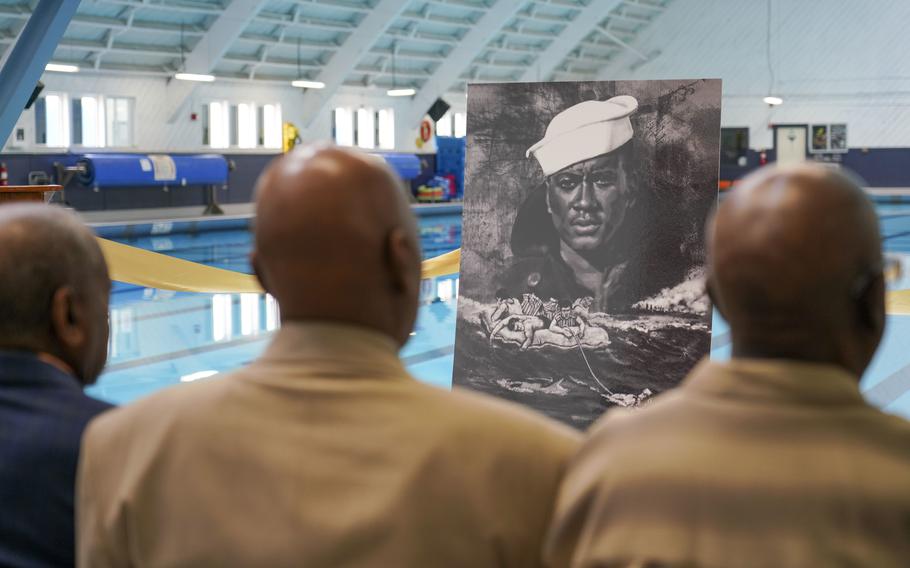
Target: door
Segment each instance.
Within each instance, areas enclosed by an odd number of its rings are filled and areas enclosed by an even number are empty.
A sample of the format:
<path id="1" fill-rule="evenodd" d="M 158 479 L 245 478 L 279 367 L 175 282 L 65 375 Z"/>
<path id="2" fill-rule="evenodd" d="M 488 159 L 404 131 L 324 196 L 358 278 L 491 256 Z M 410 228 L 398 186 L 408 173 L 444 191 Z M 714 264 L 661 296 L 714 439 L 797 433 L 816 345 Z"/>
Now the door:
<path id="1" fill-rule="evenodd" d="M 775 145 L 777 164 L 784 165 L 799 163 L 805 161 L 807 154 L 807 130 L 806 126 L 777 126 L 775 129 Z"/>

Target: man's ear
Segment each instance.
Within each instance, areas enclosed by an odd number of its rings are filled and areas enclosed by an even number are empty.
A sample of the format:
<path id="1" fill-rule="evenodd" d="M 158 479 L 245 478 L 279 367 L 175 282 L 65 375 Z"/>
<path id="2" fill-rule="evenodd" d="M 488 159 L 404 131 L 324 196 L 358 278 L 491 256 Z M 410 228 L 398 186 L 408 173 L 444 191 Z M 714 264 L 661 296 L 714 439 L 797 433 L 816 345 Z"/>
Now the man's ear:
<path id="1" fill-rule="evenodd" d="M 87 320 L 84 306 L 77 299 L 73 288 L 69 286 L 63 286 L 55 291 L 52 297 L 50 311 L 52 332 L 55 338 L 66 350 L 79 349 L 84 345 L 87 339 L 86 326 L 92 324 Z"/>
<path id="2" fill-rule="evenodd" d="M 714 283 L 712 279 L 708 277 L 705 284 L 705 290 L 712 305 L 718 312 L 722 317 L 726 318 L 716 292 Z"/>
<path id="3" fill-rule="evenodd" d="M 636 205 L 639 194 L 640 193 L 630 186 L 630 177 L 626 171 L 624 166 L 619 169 L 623 178 L 623 182 L 626 189 L 627 195 L 629 196 L 628 207 L 631 208 Z"/>
<path id="4" fill-rule="evenodd" d="M 550 204 L 550 189 L 549 182 L 548 180 L 545 184 L 545 201 L 547 209 L 548 214 L 552 215 L 552 210 Z"/>
<path id="5" fill-rule="evenodd" d="M 260 267 L 257 251 L 254 248 L 249 254 L 249 261 L 252 268 L 253 272 L 263 289 L 267 293 L 271 293 L 263 272 Z"/>
<path id="6" fill-rule="evenodd" d="M 415 273 L 420 271 L 419 251 L 415 249 L 414 239 L 409 236 L 402 228 L 395 228 L 390 231 L 386 240 L 386 256 L 388 264 L 390 281 L 393 289 L 399 292 L 406 292 L 415 285 L 415 281 L 419 287 L 419 276 L 415 279 Z"/>
<path id="7" fill-rule="evenodd" d="M 859 324 L 868 330 L 879 334 L 883 331 L 885 323 L 885 284 L 883 274 L 879 272 L 871 276 L 865 285 L 856 292 L 855 297 L 857 309 L 857 317 Z"/>

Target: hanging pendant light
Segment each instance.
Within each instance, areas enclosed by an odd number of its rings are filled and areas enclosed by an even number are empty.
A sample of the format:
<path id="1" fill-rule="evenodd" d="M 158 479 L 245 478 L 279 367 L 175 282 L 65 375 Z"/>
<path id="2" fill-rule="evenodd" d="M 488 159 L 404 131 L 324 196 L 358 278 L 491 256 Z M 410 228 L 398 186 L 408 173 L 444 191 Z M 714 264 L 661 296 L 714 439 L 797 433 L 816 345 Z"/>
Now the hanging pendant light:
<path id="1" fill-rule="evenodd" d="M 766 40 L 766 60 L 768 68 L 769 78 L 769 83 L 768 94 L 763 98 L 763 102 L 773 107 L 783 104 L 783 98 L 774 94 L 775 86 L 775 78 L 773 66 L 771 60 L 771 4 L 772 0 L 767 0 L 767 17 Z"/>
<path id="2" fill-rule="evenodd" d="M 297 39 L 297 73 L 298 79 L 292 81 L 291 85 L 295 87 L 307 89 L 321 89 L 325 88 L 325 83 L 318 81 L 314 81 L 302 78 L 301 61 L 301 40 L 299 36 Z"/>
<path id="3" fill-rule="evenodd" d="M 391 97 L 404 97 L 416 95 L 416 90 L 412 88 L 397 88 L 396 71 L 396 63 L 397 41 L 393 41 L 392 48 L 392 66 L 393 84 L 391 89 L 387 90 L 387 95 Z"/>
<path id="4" fill-rule="evenodd" d="M 185 67 L 186 63 L 184 45 L 184 26 L 181 22 L 180 29 L 180 54 L 181 60 L 180 71 L 174 75 L 174 79 L 185 81 L 198 82 L 212 82 L 216 79 L 214 75 L 207 74 L 187 73 Z"/>

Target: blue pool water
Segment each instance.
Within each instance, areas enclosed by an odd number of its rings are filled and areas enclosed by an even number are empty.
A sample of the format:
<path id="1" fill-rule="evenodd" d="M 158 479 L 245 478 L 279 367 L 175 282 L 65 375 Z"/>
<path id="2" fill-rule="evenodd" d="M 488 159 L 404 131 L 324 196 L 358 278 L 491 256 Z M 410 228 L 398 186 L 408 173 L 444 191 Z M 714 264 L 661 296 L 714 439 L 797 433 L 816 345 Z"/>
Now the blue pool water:
<path id="1" fill-rule="evenodd" d="M 278 324 L 276 306 L 270 297 L 246 294 L 205 294 L 177 293 L 117 284 L 112 292 L 110 357 L 107 369 L 90 393 L 120 405 L 168 386 L 211 377 L 246 364 L 261 353 Z M 421 380 L 443 387 L 451 386 L 455 330 L 455 304 L 459 282 L 456 275 L 423 282 L 421 307 L 415 332 L 401 354 L 410 371 Z M 876 358 L 863 380 L 862 387 L 869 400 L 888 411 L 910 417 L 910 316 L 889 316 L 885 339 Z M 115 239 L 142 248 L 217 267 L 248 272 L 249 232 L 241 229 L 155 235 Z M 895 289 L 910 289 L 910 206 L 882 205 L 878 206 L 886 251 L 900 255 L 905 276 L 890 286 Z M 459 248 L 461 241 L 461 214 L 420 217 L 420 229 L 425 259 Z M 715 315 L 711 357 L 727 358 L 730 350 L 728 326 Z"/>

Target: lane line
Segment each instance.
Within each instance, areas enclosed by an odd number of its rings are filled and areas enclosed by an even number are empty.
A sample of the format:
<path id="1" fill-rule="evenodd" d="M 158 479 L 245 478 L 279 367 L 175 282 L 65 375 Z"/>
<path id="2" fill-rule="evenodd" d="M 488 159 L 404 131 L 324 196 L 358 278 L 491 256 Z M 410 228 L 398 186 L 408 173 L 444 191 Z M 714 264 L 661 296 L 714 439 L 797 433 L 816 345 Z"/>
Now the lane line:
<path id="1" fill-rule="evenodd" d="M 455 349 L 454 345 L 449 345 L 402 358 L 403 363 L 407 366 L 409 365 L 413 365 L 439 358 L 454 354 Z"/>
<path id="2" fill-rule="evenodd" d="M 244 337 L 225 342 L 209 344 L 137 359 L 122 362 L 109 365 L 104 369 L 104 373 L 115 372 L 163 362 L 167 362 L 188 356 L 202 354 L 220 350 L 249 344 L 269 339 L 272 333 L 271 331 L 254 336 Z"/>
<path id="3" fill-rule="evenodd" d="M 881 408 L 886 406 L 910 391 L 910 364 L 898 370 L 868 389 L 862 393 L 870 403 Z"/>
<path id="4" fill-rule="evenodd" d="M 720 334 L 712 337 L 711 344 L 711 351 L 724 347 L 730 344 L 731 340 L 729 331 Z"/>
<path id="5" fill-rule="evenodd" d="M 104 373 L 115 372 L 170 361 L 189 356 L 202 354 L 227 348 L 235 347 L 269 339 L 273 332 L 267 332 L 255 336 L 245 337 L 221 343 L 214 343 L 137 359 L 109 365 L 105 368 Z M 413 365 L 454 354 L 454 345 L 449 345 L 401 358 L 405 365 Z"/>

